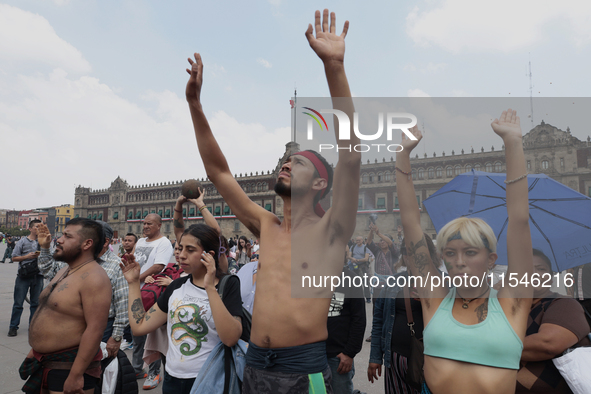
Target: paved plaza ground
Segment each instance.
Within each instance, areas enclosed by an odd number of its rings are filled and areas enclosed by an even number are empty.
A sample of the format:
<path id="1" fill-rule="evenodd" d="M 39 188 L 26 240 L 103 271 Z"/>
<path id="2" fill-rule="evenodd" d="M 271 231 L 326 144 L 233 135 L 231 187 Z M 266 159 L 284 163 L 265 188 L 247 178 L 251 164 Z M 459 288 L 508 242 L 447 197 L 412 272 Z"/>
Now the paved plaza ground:
<path id="1" fill-rule="evenodd" d="M 11 264 L 0 264 L 0 394 L 20 393 L 23 382 L 18 373 L 18 368 L 30 349 L 28 342 L 28 333 L 29 305 L 25 302 L 25 309 L 21 318 L 21 324 L 16 337 L 7 337 L 12 307 L 14 283 L 17 271 L 17 263 Z M 356 369 L 355 388 L 368 394 L 375 394 L 384 392 L 382 379 L 373 385 L 367 381 L 367 369 L 369 357 L 370 344 L 364 341 L 362 350 L 355 358 Z M 371 329 L 371 304 L 367 304 L 367 322 L 365 339 L 369 334 Z M 6 245 L 0 242 L 0 257 L 4 255 Z M 161 385 L 156 389 L 148 391 L 154 394 L 161 394 Z M 131 359 L 131 352 L 126 350 L 127 355 Z M 144 381 L 140 380 L 140 392 L 142 392 L 141 385 Z"/>

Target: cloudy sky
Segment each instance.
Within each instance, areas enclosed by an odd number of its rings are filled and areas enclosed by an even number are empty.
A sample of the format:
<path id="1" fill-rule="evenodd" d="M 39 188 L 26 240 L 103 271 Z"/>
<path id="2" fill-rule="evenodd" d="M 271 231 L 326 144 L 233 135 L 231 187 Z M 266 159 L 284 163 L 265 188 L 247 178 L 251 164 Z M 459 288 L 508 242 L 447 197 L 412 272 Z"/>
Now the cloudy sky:
<path id="1" fill-rule="evenodd" d="M 75 185 L 105 189 L 118 175 L 133 185 L 205 177 L 194 139 L 190 117 L 184 97 L 187 57 L 197 51 L 203 55 L 205 73 L 202 97 L 206 113 L 234 173 L 273 170 L 290 137 L 291 113 L 289 102 L 296 86 L 300 97 L 326 97 L 328 92 L 321 63 L 308 46 L 304 33 L 318 6 L 336 11 L 339 29 L 346 18 L 352 23 L 347 37 L 346 68 L 355 97 L 529 97 L 528 60 L 532 62 L 534 97 L 587 97 L 591 91 L 591 80 L 588 76 L 591 41 L 591 3 L 582 1 L 513 1 L 477 2 L 468 0 L 359 2 L 355 1 L 324 2 L 274 0 L 241 2 L 117 0 L 0 0 L 0 163 L 1 169 L 0 208 L 25 209 L 73 203 Z M 484 144 L 479 135 L 467 136 L 460 141 L 433 134 L 426 146 L 457 151 Z M 563 130 L 570 125 L 573 135 L 585 140 L 591 131 L 533 111 L 536 124 L 543 118 Z"/>

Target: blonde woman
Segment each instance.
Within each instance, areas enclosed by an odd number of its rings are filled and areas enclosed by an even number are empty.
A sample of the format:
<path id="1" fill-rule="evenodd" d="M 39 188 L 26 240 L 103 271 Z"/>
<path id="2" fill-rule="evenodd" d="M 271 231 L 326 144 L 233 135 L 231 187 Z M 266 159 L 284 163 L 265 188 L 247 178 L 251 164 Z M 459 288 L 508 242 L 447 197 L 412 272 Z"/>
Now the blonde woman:
<path id="1" fill-rule="evenodd" d="M 514 287 L 504 287 L 498 291 L 491 289 L 486 281 L 479 280 L 477 286 L 470 286 L 469 277 L 483 278 L 494 267 L 497 257 L 496 238 L 490 226 L 480 219 L 460 218 L 449 223 L 440 230 L 436 242 L 449 274 L 457 287 L 440 286 L 432 288 L 428 285 L 418 288 L 423 310 L 425 358 L 424 366 L 425 382 L 422 393 L 449 394 L 477 393 L 483 394 L 514 393 L 533 289 L 521 283 Z M 533 269 L 528 209 L 528 189 L 520 123 L 515 111 L 509 109 L 491 124 L 493 131 L 502 138 L 505 148 L 507 173 L 506 196 L 508 215 L 507 241 L 508 275 L 515 274 L 520 278 L 531 276 Z M 423 136 L 416 127 L 411 130 L 417 140 L 403 136 L 402 142 L 403 150 L 396 155 L 396 181 L 402 221 L 411 274 L 419 276 L 426 280 L 429 276 L 440 276 L 429 254 L 420 224 L 419 209 L 411 176 L 410 155 Z"/>

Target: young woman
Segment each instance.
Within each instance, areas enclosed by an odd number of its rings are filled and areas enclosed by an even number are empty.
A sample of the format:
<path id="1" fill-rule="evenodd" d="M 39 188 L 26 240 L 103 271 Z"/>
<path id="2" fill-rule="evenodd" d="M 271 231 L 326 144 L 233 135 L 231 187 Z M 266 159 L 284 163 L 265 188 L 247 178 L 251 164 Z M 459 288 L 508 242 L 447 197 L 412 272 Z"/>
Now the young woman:
<path id="1" fill-rule="evenodd" d="M 164 394 L 189 393 L 196 376 L 213 348 L 220 341 L 229 346 L 235 345 L 239 339 L 242 332 L 241 317 L 242 304 L 238 280 L 227 281 L 223 303 L 216 289 L 220 278 L 224 275 L 219 268 L 219 252 L 220 246 L 218 232 L 204 223 L 192 226 L 185 230 L 179 243 L 180 253 L 180 266 L 189 275 L 173 281 L 150 310 L 146 312 L 143 307 L 140 294 L 139 281 L 140 267 L 132 255 L 124 255 L 122 269 L 129 286 L 129 309 L 130 325 L 134 335 L 144 335 L 155 330 L 166 322 L 169 344 L 167 354 L 163 390 Z"/>
<path id="2" fill-rule="evenodd" d="M 236 251 L 236 261 L 238 265 L 238 269 L 242 268 L 243 266 L 251 261 L 252 246 L 245 236 L 241 236 L 238 241 L 238 245 Z"/>
<path id="3" fill-rule="evenodd" d="M 431 288 L 429 283 L 418 289 L 421 300 L 424 325 L 424 371 L 426 382 L 423 393 L 450 394 L 474 393 L 486 394 L 515 392 L 516 380 L 533 290 L 522 282 L 513 287 L 505 287 L 498 292 L 490 288 L 486 280 L 481 280 L 494 265 L 496 260 L 496 237 L 490 227 L 481 219 L 459 218 L 449 223 L 441 229 L 437 237 L 437 246 L 452 279 L 477 277 L 480 281 L 455 281 L 457 287 L 442 286 Z M 508 275 L 530 278 L 533 270 L 528 208 L 528 186 L 519 119 L 514 111 L 508 110 L 492 123 L 492 128 L 503 140 L 505 147 L 507 177 L 506 184 L 506 203 L 508 212 L 507 239 Z M 415 126 L 411 131 L 417 139 L 413 141 L 404 135 L 401 143 L 403 150 L 396 155 L 396 182 L 410 271 L 426 280 L 428 276 L 440 276 L 428 252 L 420 222 L 420 213 L 411 176 L 410 154 L 423 136 Z M 476 286 L 469 285 L 478 282 Z"/>

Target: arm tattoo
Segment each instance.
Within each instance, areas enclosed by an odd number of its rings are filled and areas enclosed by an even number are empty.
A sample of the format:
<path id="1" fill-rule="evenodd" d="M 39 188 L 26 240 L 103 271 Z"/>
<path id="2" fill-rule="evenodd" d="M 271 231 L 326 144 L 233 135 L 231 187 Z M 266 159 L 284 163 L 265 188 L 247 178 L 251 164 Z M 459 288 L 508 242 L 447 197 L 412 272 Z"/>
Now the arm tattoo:
<path id="1" fill-rule="evenodd" d="M 142 302 L 140 298 L 138 298 L 133 301 L 131 308 L 133 318 L 136 319 L 136 324 L 139 324 L 143 319 L 145 315 L 145 310 L 144 310 Z"/>
<path id="2" fill-rule="evenodd" d="M 184 227 L 183 223 L 180 222 L 180 220 L 176 219 L 173 220 L 173 225 L 175 228 L 184 229 Z"/>
<path id="3" fill-rule="evenodd" d="M 478 321 L 479 323 L 483 321 L 487 318 L 488 310 L 488 299 L 486 299 L 483 304 L 482 304 L 475 309 L 476 315 L 477 313 Z"/>
<path id="4" fill-rule="evenodd" d="M 426 275 L 426 271 L 431 261 L 430 257 L 426 252 L 421 252 L 417 253 L 417 250 L 422 247 L 427 248 L 426 242 L 424 236 L 416 243 L 411 242 L 408 248 L 408 254 L 412 262 L 417 269 L 420 275 Z"/>
<path id="5" fill-rule="evenodd" d="M 151 318 L 151 314 L 156 311 L 155 307 L 153 305 L 147 313 L 145 317 L 145 321 L 147 321 Z"/>

